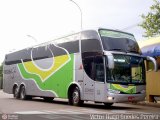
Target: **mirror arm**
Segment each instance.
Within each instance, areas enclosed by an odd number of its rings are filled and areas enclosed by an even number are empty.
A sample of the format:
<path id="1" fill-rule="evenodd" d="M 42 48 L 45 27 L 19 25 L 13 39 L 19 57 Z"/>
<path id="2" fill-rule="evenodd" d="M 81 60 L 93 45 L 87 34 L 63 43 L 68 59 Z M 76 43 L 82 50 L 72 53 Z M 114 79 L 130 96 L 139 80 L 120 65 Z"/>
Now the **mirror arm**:
<path id="1" fill-rule="evenodd" d="M 146 59 L 152 62 L 153 62 L 154 66 L 154 71 L 156 72 L 158 70 L 157 67 L 157 63 L 155 59 L 153 57 L 147 56 Z"/>

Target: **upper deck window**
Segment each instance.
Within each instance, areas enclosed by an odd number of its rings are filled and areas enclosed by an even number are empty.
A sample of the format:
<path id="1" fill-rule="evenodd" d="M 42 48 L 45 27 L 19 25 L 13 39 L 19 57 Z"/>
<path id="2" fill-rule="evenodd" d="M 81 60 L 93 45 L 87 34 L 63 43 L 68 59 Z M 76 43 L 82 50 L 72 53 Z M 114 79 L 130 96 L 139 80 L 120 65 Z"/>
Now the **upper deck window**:
<path id="1" fill-rule="evenodd" d="M 118 31 L 109 30 L 105 29 L 103 29 L 99 30 L 99 31 L 101 38 L 104 50 L 112 51 L 116 51 L 127 52 L 139 53 L 139 47 L 133 35 L 131 34 Z"/>

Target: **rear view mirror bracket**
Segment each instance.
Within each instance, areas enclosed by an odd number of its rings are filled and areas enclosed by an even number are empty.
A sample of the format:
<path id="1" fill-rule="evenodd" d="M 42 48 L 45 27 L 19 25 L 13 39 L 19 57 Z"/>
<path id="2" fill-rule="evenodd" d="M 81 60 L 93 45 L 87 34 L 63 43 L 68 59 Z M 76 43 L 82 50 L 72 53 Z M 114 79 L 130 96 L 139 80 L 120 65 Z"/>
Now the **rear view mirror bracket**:
<path id="1" fill-rule="evenodd" d="M 153 57 L 147 56 L 146 58 L 147 60 L 152 62 L 154 65 L 154 71 L 156 72 L 158 70 L 157 67 L 157 63 L 155 59 Z"/>

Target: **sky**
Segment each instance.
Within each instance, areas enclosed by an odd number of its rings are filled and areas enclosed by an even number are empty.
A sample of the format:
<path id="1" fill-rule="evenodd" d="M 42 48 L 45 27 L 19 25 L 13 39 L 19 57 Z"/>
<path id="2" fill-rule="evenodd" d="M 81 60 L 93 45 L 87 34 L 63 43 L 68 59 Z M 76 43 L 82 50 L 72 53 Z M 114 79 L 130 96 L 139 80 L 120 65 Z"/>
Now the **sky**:
<path id="1" fill-rule="evenodd" d="M 2 63 L 4 59 L 5 54 L 25 48 L 34 45 L 52 40 L 55 38 L 70 34 L 81 30 L 81 14 L 82 12 L 82 29 L 86 29 L 90 28 L 101 27 L 105 28 L 123 30 L 130 33 L 134 34 L 137 40 L 145 39 L 141 35 L 145 32 L 141 28 L 136 25 L 142 22 L 141 14 L 145 14 L 150 10 L 149 7 L 153 4 L 153 0 L 73 0 L 78 4 L 81 9 L 81 12 L 77 6 L 72 1 L 68 0 L 0 0 L 0 63 Z"/>

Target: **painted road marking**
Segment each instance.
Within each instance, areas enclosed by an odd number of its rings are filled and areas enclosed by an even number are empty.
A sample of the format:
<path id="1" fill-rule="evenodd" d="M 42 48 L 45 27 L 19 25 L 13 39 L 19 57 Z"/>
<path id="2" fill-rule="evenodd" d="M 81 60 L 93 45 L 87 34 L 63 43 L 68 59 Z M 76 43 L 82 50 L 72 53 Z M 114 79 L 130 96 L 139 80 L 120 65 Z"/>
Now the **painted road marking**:
<path id="1" fill-rule="evenodd" d="M 90 116 L 88 115 L 75 115 L 69 114 L 59 115 L 55 114 L 57 115 L 53 114 L 47 114 L 43 115 L 39 115 L 39 117 L 43 118 L 47 119 L 45 118 L 53 120 L 59 120 L 57 119 L 62 120 L 62 119 L 65 120 L 63 119 L 68 120 L 86 120 L 90 119 Z"/>
<path id="2" fill-rule="evenodd" d="M 18 111 L 20 112 L 15 112 L 13 113 L 20 114 L 49 114 L 49 113 L 41 111 Z"/>
<path id="3" fill-rule="evenodd" d="M 152 113 L 145 112 L 135 111 L 119 110 L 113 110 L 107 111 L 109 110 L 104 111 L 88 109 L 83 108 L 81 109 L 75 109 L 77 110 L 69 109 L 56 109 L 48 110 L 32 111 L 18 111 L 13 113 L 20 114 L 70 114 L 74 115 L 72 114 L 76 115 L 79 114 L 77 115 L 82 114 L 150 114 Z"/>

